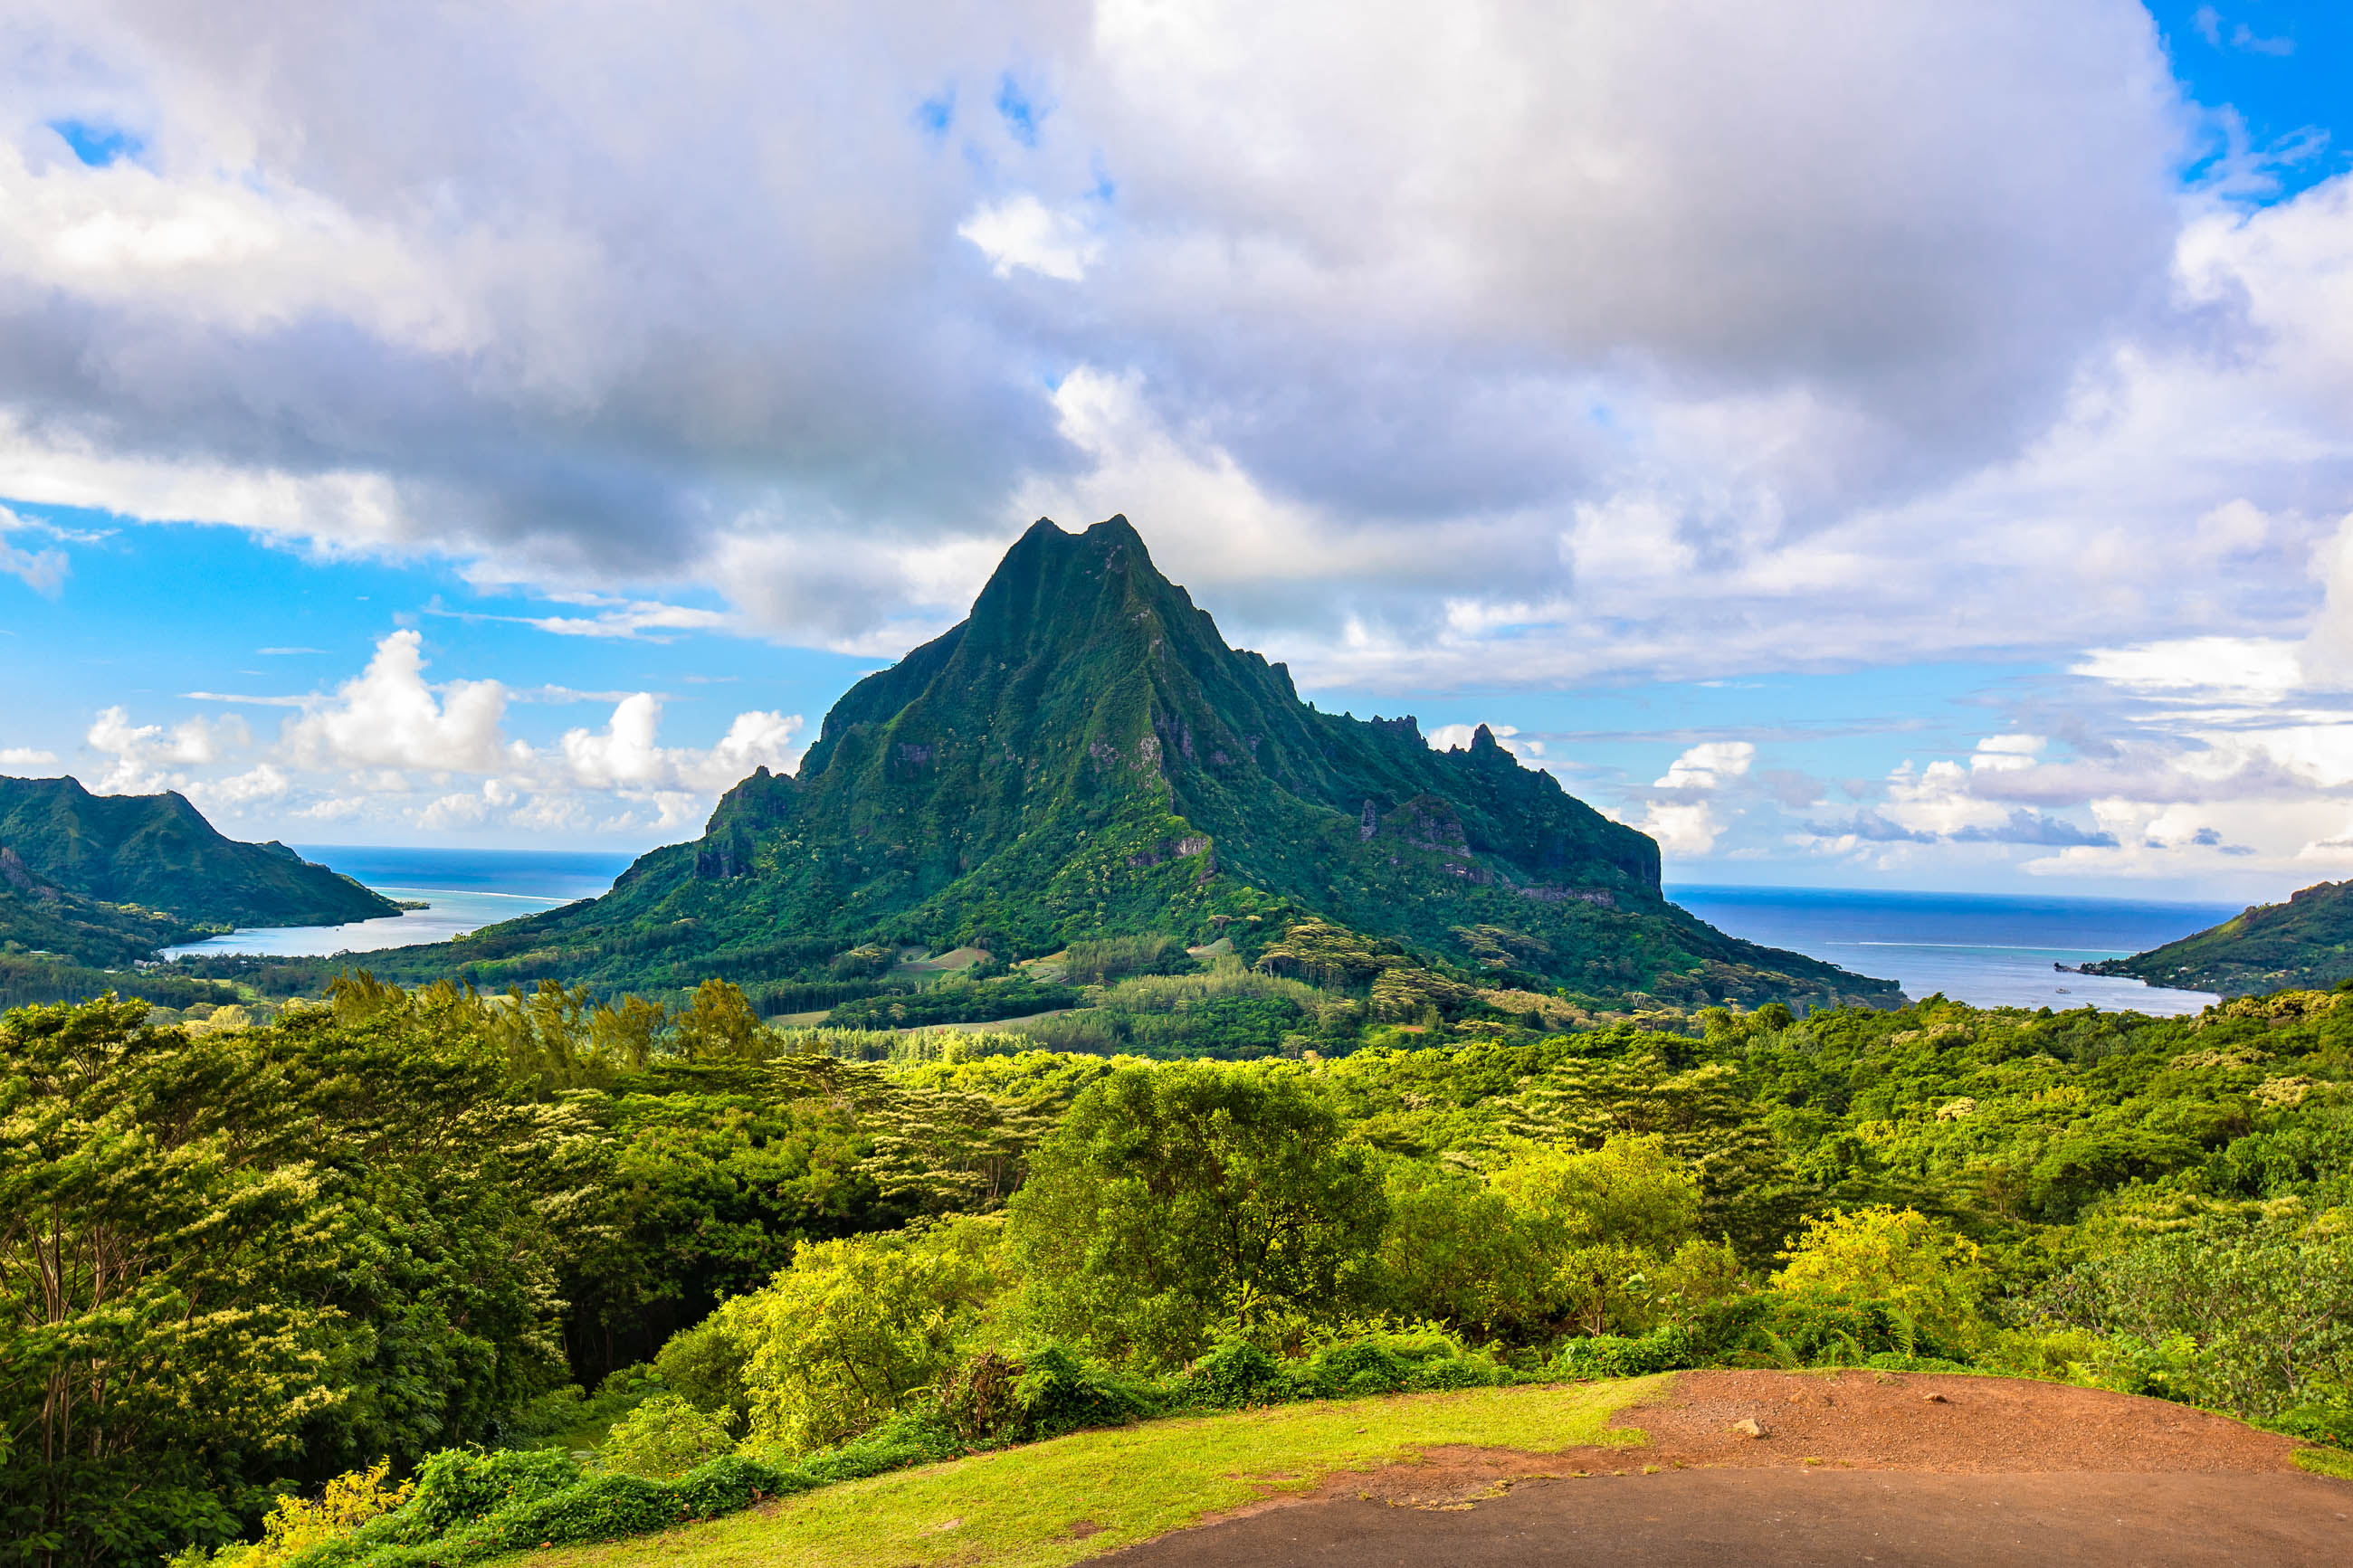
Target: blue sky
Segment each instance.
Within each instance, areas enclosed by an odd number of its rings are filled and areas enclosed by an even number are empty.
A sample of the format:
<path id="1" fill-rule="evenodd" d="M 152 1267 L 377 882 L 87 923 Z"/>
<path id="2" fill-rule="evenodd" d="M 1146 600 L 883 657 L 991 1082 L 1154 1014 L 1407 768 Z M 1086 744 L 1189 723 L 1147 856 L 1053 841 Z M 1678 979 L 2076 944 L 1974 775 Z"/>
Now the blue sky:
<path id="1" fill-rule="evenodd" d="M 954 621 L 1007 542 L 1040 513 L 1073 528 L 1123 510 L 1234 640 L 1283 659 L 1324 708 L 1416 715 L 1440 744 L 1485 721 L 1576 794 L 1660 837 L 1674 879 L 2266 898 L 2353 868 L 2353 17 L 2337 5 L 1789 5 L 1421 11 L 1203 5 L 1183 16 L 1105 0 L 1098 6 L 813 6 L 760 21 L 682 4 L 656 37 L 616 16 L 559 40 L 505 5 L 396 29 L 254 7 L 196 37 L 164 5 L 41 8 L 12 43 L 0 197 L 0 772 L 73 773 L 96 788 L 184 788 L 232 833 L 311 841 L 639 847 L 691 836 L 719 788 L 754 765 L 789 767 L 846 684 Z"/>

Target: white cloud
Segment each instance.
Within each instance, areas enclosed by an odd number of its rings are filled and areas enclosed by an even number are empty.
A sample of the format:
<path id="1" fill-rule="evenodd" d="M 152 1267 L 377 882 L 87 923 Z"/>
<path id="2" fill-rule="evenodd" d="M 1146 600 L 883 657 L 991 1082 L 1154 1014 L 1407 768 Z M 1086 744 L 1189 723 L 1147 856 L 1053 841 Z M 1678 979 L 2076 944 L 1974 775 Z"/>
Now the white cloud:
<path id="1" fill-rule="evenodd" d="M 1663 854 L 1698 858 L 1710 856 L 1725 826 L 1710 803 L 1703 801 L 1686 803 L 1651 801 L 1636 826 L 1657 840 Z"/>
<path id="2" fill-rule="evenodd" d="M 195 717 L 167 730 L 159 725 L 133 725 L 125 708 L 113 706 L 100 711 L 85 736 L 85 744 L 113 760 L 94 788 L 100 794 L 141 794 L 189 786 L 186 768 L 214 763 L 228 751 L 250 744 L 250 736 L 242 720 L 232 714 L 215 721 Z"/>
<path id="3" fill-rule="evenodd" d="M 1720 672 L 1892 650 L 2132 639 L 2153 622 L 2109 592 L 2103 532 L 2050 525 L 2089 479 L 2132 471 L 2166 501 L 2112 509 L 2170 537 L 2202 528 L 2265 567 L 2301 544 L 2267 446 L 2331 459 L 2318 384 L 2271 384 L 2337 351 L 2244 326 L 2326 309 L 2342 244 L 2309 193 L 2295 223 L 2183 208 L 2173 175 L 2187 126 L 2146 12 L 1813 0 L 1725 12 L 1696 2 L 925 8 L 820 3 L 748 14 L 698 0 L 666 8 L 658 49 L 634 13 L 232 5 L 195 28 L 159 0 L 28 0 L 0 129 L 0 494 L 230 522 L 335 551 L 444 552 L 471 573 L 571 591 L 715 590 L 743 626 L 832 647 L 895 652 L 967 600 L 991 554 L 1039 510 L 1070 522 L 1127 510 L 1196 586 L 1306 670 L 1553 682 L 1582 671 Z M 2039 585 L 2069 614 L 1942 614 L 1955 572 Z M 136 126 L 145 151 L 87 168 L 46 127 L 105 115 Z M 2184 349 L 2169 271 L 2232 353 Z M 629 613 L 544 617 L 567 635 L 666 629 Z M 2233 461 L 2130 415 L 2136 401 L 2225 445 Z"/>
<path id="4" fill-rule="evenodd" d="M 1005 200 L 977 208 L 955 231 L 987 256 L 997 277 L 1006 278 L 1018 268 L 1026 268 L 1049 278 L 1070 282 L 1082 281 L 1088 267 L 1103 255 L 1103 241 L 1090 233 L 1082 220 L 1072 213 L 1049 208 L 1032 194 L 1022 193 Z"/>
<path id="5" fill-rule="evenodd" d="M 1656 788 L 1715 790 L 1729 781 L 1746 776 L 1757 753 L 1755 744 L 1746 742 L 1710 742 L 1693 746 L 1677 757 L 1664 775 L 1653 782 Z"/>
<path id="6" fill-rule="evenodd" d="M 298 765 L 315 770 L 379 768 L 397 770 L 490 772 L 528 758 L 529 751 L 505 740 L 501 729 L 506 703 L 505 687 L 496 680 L 457 680 L 437 690 L 425 681 L 421 635 L 403 629 L 383 638 L 364 672 L 286 726 L 280 747 Z"/>
<path id="7" fill-rule="evenodd" d="M 421 635 L 402 629 L 382 638 L 363 673 L 329 692 L 285 699 L 302 710 L 287 720 L 267 755 L 232 772 L 232 756 L 254 744 L 241 718 L 190 719 L 176 725 L 136 724 L 122 706 L 105 709 L 90 728 L 86 742 L 111 762 L 97 787 L 111 794 L 183 789 L 209 813 L 336 823 L 367 822 L 434 832 L 497 827 L 530 832 L 605 833 L 691 832 L 720 793 L 760 767 L 789 773 L 799 760 L 801 717 L 767 710 L 741 711 L 709 748 L 659 744 L 662 702 L 651 692 L 605 694 L 615 706 L 602 729 L 575 728 L 543 749 L 508 734 L 504 722 L 509 700 L 590 700 L 598 695 L 553 688 L 518 694 L 498 680 L 428 681 Z M 46 757 L 46 753 L 0 752 L 0 763 Z"/>
<path id="8" fill-rule="evenodd" d="M 31 768 L 55 765 L 59 759 L 55 753 L 45 750 L 26 747 L 0 748 L 0 767 L 12 768 Z"/>

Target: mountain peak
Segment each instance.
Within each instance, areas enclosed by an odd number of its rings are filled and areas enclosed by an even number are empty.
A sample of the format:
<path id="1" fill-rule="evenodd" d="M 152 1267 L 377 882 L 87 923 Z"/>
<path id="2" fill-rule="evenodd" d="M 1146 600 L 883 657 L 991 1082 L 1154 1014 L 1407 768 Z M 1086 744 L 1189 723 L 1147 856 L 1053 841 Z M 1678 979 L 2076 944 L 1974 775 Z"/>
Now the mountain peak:
<path id="1" fill-rule="evenodd" d="M 1159 571 L 1130 521 L 1115 514 L 1075 534 L 1040 518 L 1009 548 L 963 623 L 843 695 L 793 780 L 747 780 L 726 796 L 700 842 L 644 858 L 598 907 L 557 922 L 587 940 L 615 919 L 614 973 L 638 963 L 639 931 L 658 928 L 734 964 L 732 931 L 766 954 L 831 954 L 871 942 L 969 942 L 1012 958 L 1103 934 L 1159 934 L 1196 945 L 1227 936 L 1249 952 L 1308 914 L 1475 964 L 1507 948 L 1525 970 L 1596 994 L 1637 991 L 1802 1000 L 1893 988 L 1722 936 L 1662 900 L 1656 844 L 1567 795 L 1552 773 L 1524 768 L 1482 724 L 1467 750 L 1433 751 L 1411 719 L 1363 721 L 1301 702 L 1282 667 L 1227 645 L 1211 617 Z"/>

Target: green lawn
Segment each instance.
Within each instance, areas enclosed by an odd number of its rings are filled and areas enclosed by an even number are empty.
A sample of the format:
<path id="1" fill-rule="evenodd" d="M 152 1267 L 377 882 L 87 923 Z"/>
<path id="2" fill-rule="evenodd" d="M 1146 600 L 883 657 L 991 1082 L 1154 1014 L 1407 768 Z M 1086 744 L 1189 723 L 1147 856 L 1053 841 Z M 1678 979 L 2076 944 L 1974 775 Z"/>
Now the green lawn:
<path id="1" fill-rule="evenodd" d="M 1409 1461 L 1428 1447 L 1466 1445 L 1548 1452 L 1584 1445 L 1640 1443 L 1640 1431 L 1610 1426 L 1611 1416 L 1666 1386 L 1663 1377 L 1598 1384 L 1508 1388 L 1301 1405 L 1220 1416 L 1168 1420 L 1071 1436 L 837 1486 L 710 1523 L 613 1543 L 530 1554 L 529 1568 L 616 1568 L 642 1562 L 700 1568 L 788 1563 L 798 1568 L 894 1568 L 953 1562 L 959 1568 L 1052 1568 L 1179 1529 L 1279 1490 L 1309 1490 L 1330 1473 Z"/>

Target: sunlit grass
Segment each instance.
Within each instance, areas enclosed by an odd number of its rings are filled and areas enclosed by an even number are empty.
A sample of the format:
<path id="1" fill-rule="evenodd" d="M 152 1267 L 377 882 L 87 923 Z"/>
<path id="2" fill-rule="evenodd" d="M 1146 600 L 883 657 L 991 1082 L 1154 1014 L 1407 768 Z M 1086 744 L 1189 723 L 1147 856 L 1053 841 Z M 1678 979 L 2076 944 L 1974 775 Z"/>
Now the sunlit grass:
<path id="1" fill-rule="evenodd" d="M 1071 1436 L 832 1487 L 769 1507 L 651 1537 L 531 1554 L 530 1568 L 648 1563 L 708 1568 L 788 1563 L 798 1568 L 888 1568 L 953 1562 L 960 1568 L 1050 1568 L 1164 1534 L 1276 1492 L 1310 1490 L 1333 1472 L 1412 1461 L 1423 1448 L 1459 1445 L 1549 1452 L 1577 1446 L 1639 1444 L 1641 1432 L 1610 1426 L 1611 1416 L 1664 1386 L 1664 1377 L 1577 1386 L 1519 1387 L 1289 1405 L 1227 1415 L 1167 1420 Z"/>

